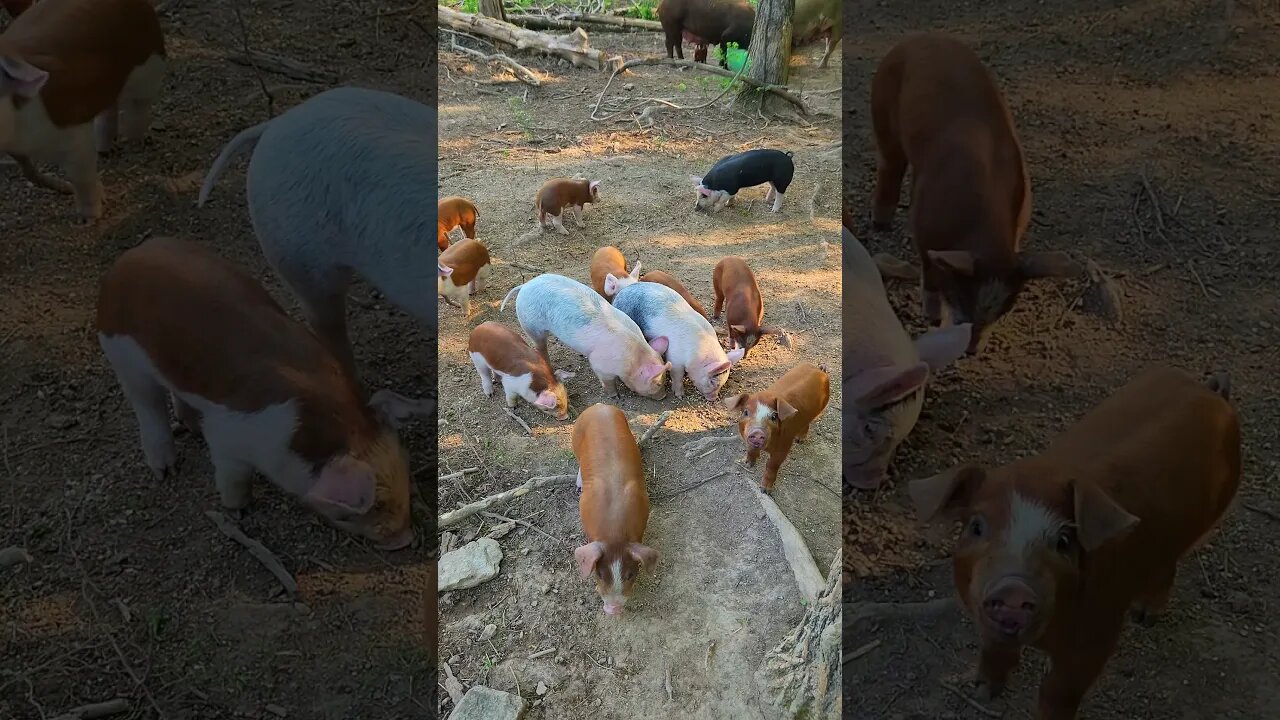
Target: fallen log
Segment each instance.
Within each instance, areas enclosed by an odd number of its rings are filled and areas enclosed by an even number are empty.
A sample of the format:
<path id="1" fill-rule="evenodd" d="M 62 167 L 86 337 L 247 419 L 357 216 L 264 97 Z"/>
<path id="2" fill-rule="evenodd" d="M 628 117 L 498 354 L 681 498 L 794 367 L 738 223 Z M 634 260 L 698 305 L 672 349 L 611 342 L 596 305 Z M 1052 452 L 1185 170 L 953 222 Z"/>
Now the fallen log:
<path id="1" fill-rule="evenodd" d="M 548 29 L 571 29 L 585 25 L 593 25 L 632 31 L 663 31 L 660 22 L 626 17 L 618 17 L 572 12 L 557 15 L 553 17 L 526 13 L 508 15 L 507 20 L 513 24 L 531 28 L 540 27 Z"/>
<path id="2" fill-rule="evenodd" d="M 518 50 L 537 50 L 567 60 L 577 67 L 585 66 L 600 70 L 617 63 L 607 57 L 603 52 L 590 47 L 587 33 L 580 28 L 564 36 L 553 36 L 531 31 L 506 22 L 478 15 L 472 15 L 458 12 L 443 6 L 437 6 L 439 24 L 451 30 L 478 35 L 513 46 Z"/>
<path id="3" fill-rule="evenodd" d="M 842 607 L 840 600 L 841 555 L 837 553 L 830 567 L 822 591 L 809 606 L 800 622 L 779 644 L 768 652 L 760 672 L 764 677 L 760 686 L 768 688 L 773 702 L 782 712 L 785 719 L 836 720 L 841 717 L 842 693 L 841 683 Z"/>

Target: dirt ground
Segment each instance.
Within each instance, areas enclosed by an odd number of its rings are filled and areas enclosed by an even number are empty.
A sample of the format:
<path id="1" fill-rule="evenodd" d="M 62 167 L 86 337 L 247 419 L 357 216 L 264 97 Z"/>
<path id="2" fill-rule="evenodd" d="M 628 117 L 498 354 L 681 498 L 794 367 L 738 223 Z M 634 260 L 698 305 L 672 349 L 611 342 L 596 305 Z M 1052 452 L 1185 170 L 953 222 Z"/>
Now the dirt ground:
<path id="1" fill-rule="evenodd" d="M 711 268 L 726 254 L 746 256 L 761 281 L 767 319 L 792 331 L 792 350 L 766 339 L 732 372 L 722 395 L 762 389 L 797 362 L 824 363 L 832 376 L 832 398 L 813 433 L 782 467 L 774 498 L 800 530 L 824 573 L 838 550 L 839 350 L 838 92 L 839 69 L 817 70 L 820 43 L 793 59 L 794 85 L 815 92 L 811 102 L 824 112 L 805 126 L 712 107 L 660 116 L 655 127 L 641 129 L 633 122 L 591 122 L 590 110 L 609 75 L 520 55 L 545 83 L 541 88 L 490 83 L 493 71 L 446 51 L 441 68 L 441 193 L 471 197 L 481 212 L 477 233 L 498 260 L 488 289 L 475 296 L 472 318 L 442 303 L 439 351 L 440 473 L 476 468 L 478 472 L 439 487 L 442 510 L 519 485 L 529 476 L 576 473 L 569 422 L 556 422 L 522 402 L 514 411 L 532 428 L 529 434 L 504 412 L 500 391 L 486 399 L 465 349 L 469 330 L 489 319 L 518 329 L 513 307 L 498 311 L 506 291 L 545 270 L 589 282 L 588 262 L 596 247 L 613 244 L 647 269 L 663 269 L 680 278 L 711 311 Z M 619 400 L 606 399 L 583 357 L 552 341 L 552 364 L 578 373 L 568 384 L 572 417 L 595 402 L 612 401 L 632 419 L 637 438 L 666 409 L 673 414 L 644 452 L 652 507 L 646 539 L 662 556 L 655 576 L 642 576 L 622 618 L 606 617 L 592 585 L 578 576 L 572 550 L 583 542 L 574 488 L 535 492 L 496 511 L 526 523 L 500 539 L 504 555 L 500 576 L 473 589 L 449 593 L 441 598 L 441 656 L 467 688 L 476 683 L 521 694 L 534 703 L 529 718 L 769 718 L 773 711 L 761 706 L 753 676 L 764 656 L 800 618 L 804 611 L 777 537 L 754 494 L 762 470 L 742 467 L 739 440 L 689 460 L 681 446 L 692 439 L 733 433 L 727 412 L 690 390 L 684 400 L 648 401 L 624 390 Z M 743 190 L 737 206 L 713 217 L 694 212 L 691 175 L 702 175 L 717 158 L 755 146 L 794 150 L 797 175 L 780 216 L 766 213 L 762 188 Z M 585 230 L 533 235 L 532 197 L 544 179 L 578 173 L 600 180 L 602 202 L 588 211 Z M 631 98 L 660 97 L 685 106 L 707 102 L 722 90 L 718 78 L 668 67 L 642 67 L 615 82 L 608 94 Z M 592 33 L 592 46 L 630 57 L 664 55 L 660 34 Z M 458 544 L 491 531 L 504 520 L 478 517 L 456 528 Z M 486 642 L 477 637 L 487 623 L 498 626 Z"/>
<path id="2" fill-rule="evenodd" d="M 934 28 L 952 31 L 972 44 L 1001 80 L 1019 129 L 1033 178 L 1034 218 L 1027 245 L 1083 253 L 1122 277 L 1125 318 L 1116 328 L 1070 304 L 1082 288 L 1078 283 L 1045 282 L 1032 287 L 995 336 L 989 353 L 947 372 L 932 386 L 921 422 L 898 456 L 900 479 L 932 474 L 964 458 L 998 464 L 1032 452 L 1144 366 L 1163 362 L 1195 373 L 1228 370 L 1245 437 L 1241 503 L 1210 545 L 1183 563 L 1169 617 L 1152 629 L 1131 628 L 1081 711 L 1090 720 L 1141 718 L 1266 718 L 1280 715 L 1280 642 L 1273 598 L 1280 592 L 1280 503 L 1276 364 L 1280 357 L 1280 249 L 1275 234 L 1280 217 L 1280 117 L 1277 113 L 1280 8 L 1269 2 L 1240 2 L 1224 40 L 1223 3 L 1171 0 L 1125 3 L 1096 0 L 1056 3 L 1005 0 L 978 4 L 922 0 L 906 4 L 858 3 L 866 12 L 850 12 L 845 51 L 845 191 L 871 252 L 890 251 L 910 260 L 902 212 L 891 236 L 869 231 L 869 200 L 876 161 L 868 110 L 869 82 L 879 58 L 907 32 Z M 975 633 L 957 611 L 932 618 L 866 623 L 844 641 L 848 650 L 880 642 L 844 668 L 846 718 L 986 718 L 939 684 L 976 663 Z M 850 601 L 906 602 L 953 595 L 949 557 L 954 528 L 925 528 L 915 521 L 901 479 L 873 495 L 860 494 L 847 501 L 845 547 Z M 991 717 L 1031 718 L 1044 658 L 1031 652 L 1005 698 L 990 702 Z M 892 283 L 894 305 L 914 333 L 921 330 L 918 288 Z M 1156 217 L 1141 178 L 1144 172 L 1161 203 L 1165 238 L 1156 233 Z"/>
<path id="3" fill-rule="evenodd" d="M 153 132 L 142 148 L 123 145 L 101 161 L 106 216 L 91 228 L 74 224 L 72 199 L 28 186 L 11 163 L 0 167 L 5 192 L 0 201 L 0 501 L 0 547 L 25 546 L 34 562 L 0 570 L 0 718 L 50 718 L 78 705 L 124 697 L 132 709 L 116 718 L 279 718 L 424 717 L 435 705 L 435 676 L 422 643 L 420 606 L 428 584 L 425 560 L 436 544 L 430 516 L 419 519 L 416 547 L 386 554 L 319 524 L 309 512 L 262 481 L 241 528 L 274 552 L 302 588 L 297 606 L 279 595 L 279 585 L 249 553 L 219 532 L 203 511 L 219 507 L 206 450 L 198 438 L 179 436 L 180 472 L 162 486 L 143 464 L 135 420 L 97 346 L 92 325 L 99 276 L 121 252 L 150 236 L 171 234 L 204 243 L 249 268 L 297 318 L 297 306 L 266 266 L 250 226 L 244 202 L 244 158 L 228 170 L 205 209 L 194 208 L 197 187 L 214 156 L 235 133 L 265 118 L 266 102 L 254 71 L 223 59 L 242 44 L 233 5 L 241 7 L 250 47 L 333 72 L 337 82 L 394 91 L 427 104 L 435 103 L 433 19 L 427 8 L 387 15 L 406 3 L 311 2 L 179 3 L 163 20 L 172 65 Z M 408 318 L 358 285 L 353 295 L 372 307 L 352 307 L 351 321 L 362 378 L 371 388 L 392 387 L 408 394 L 432 394 L 429 339 Z M 265 72 L 277 113 L 328 87 Z M 402 431 L 415 467 L 432 463 L 435 447 L 425 422 Z M 420 496 L 434 506 L 427 475 L 419 474 Z"/>

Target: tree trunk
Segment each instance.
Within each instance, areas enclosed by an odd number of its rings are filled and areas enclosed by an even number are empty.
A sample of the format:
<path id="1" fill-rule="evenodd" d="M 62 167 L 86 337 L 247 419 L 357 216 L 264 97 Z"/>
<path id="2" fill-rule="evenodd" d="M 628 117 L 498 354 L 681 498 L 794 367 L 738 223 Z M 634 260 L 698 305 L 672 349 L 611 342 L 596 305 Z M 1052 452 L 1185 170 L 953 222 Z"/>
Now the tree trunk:
<path id="1" fill-rule="evenodd" d="M 789 76 L 795 0 L 759 0 L 748 51 L 748 67 L 743 74 L 766 85 L 786 85 Z M 759 91 L 745 87 L 739 94 L 737 103 L 759 102 L 762 95 Z M 779 99 L 763 95 L 766 106 L 778 103 Z"/>
<path id="2" fill-rule="evenodd" d="M 507 20 L 502 0 L 479 0 L 478 10 L 479 14 L 506 22 Z"/>
<path id="3" fill-rule="evenodd" d="M 842 616 L 841 591 L 841 554 L 837 553 L 829 569 L 824 589 L 815 601 L 809 605 L 800 623 L 773 649 L 767 653 L 759 678 L 786 720 L 840 720 L 842 707 L 841 666 Z"/>

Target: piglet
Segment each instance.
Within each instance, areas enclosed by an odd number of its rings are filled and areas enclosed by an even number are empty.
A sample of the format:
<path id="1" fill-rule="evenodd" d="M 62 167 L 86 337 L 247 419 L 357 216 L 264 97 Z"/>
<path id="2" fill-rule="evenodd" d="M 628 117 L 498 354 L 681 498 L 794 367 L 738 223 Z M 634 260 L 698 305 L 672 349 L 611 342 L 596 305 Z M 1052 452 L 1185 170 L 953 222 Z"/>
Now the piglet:
<path id="1" fill-rule="evenodd" d="M 1203 544 L 1227 513 L 1239 488 L 1241 469 L 1241 433 L 1224 374 L 1203 383 L 1177 370 L 1157 368 L 1140 373 L 1053 441 L 1043 452 L 991 470 L 970 463 L 910 484 L 909 491 L 923 520 L 945 517 L 965 522 L 954 555 L 955 588 L 978 629 L 981 653 L 975 679 L 984 698 L 999 695 L 1019 661 L 1022 646 L 1029 645 L 1048 653 L 1051 668 L 1040 684 L 1037 720 L 1074 720 L 1082 700 L 1115 649 L 1129 609 L 1139 621 L 1149 623 L 1165 609 L 1173 587 L 1178 561 Z M 1170 717 L 1178 714 L 1170 708 L 1153 716 Z"/>
<path id="2" fill-rule="evenodd" d="M 879 65 L 871 83 L 872 118 L 880 159 L 873 199 L 873 225 L 887 231 L 898 204 L 901 186 L 908 164 L 913 172 L 910 225 L 922 266 L 923 312 L 931 325 L 942 325 L 944 305 L 953 324 L 971 323 L 974 327 L 968 352 L 981 352 L 995 323 L 1010 311 L 1027 280 L 1078 275 L 1083 269 L 1062 252 L 1019 252 L 1031 214 L 1031 185 L 1020 143 L 1007 107 L 994 78 L 975 53 L 956 38 L 937 33 L 914 35 L 892 48 Z"/>
<path id="3" fill-rule="evenodd" d="M 782 206 L 783 196 L 791 183 L 794 172 L 793 153 L 770 149 L 757 149 L 725 157 L 718 161 L 704 177 L 691 176 L 697 195 L 695 209 L 707 209 L 716 213 L 731 204 L 740 189 L 768 183 L 770 187 L 766 192 L 765 203 L 773 197 L 774 203 L 769 212 L 779 212 Z"/>
<path id="4" fill-rule="evenodd" d="M 776 482 L 778 470 L 789 455 L 794 443 L 803 443 L 807 438 L 812 424 L 823 412 L 828 404 L 830 393 L 829 377 L 824 367 L 802 362 L 791 369 L 766 389 L 754 394 L 740 394 L 727 398 L 724 403 L 729 410 L 739 414 L 738 431 L 747 446 L 746 464 L 753 467 L 761 452 L 767 452 L 769 456 L 760 485 L 765 492 L 771 492 Z"/>
<path id="5" fill-rule="evenodd" d="M 721 48 L 721 66 L 727 68 L 728 43 L 735 43 L 742 49 L 748 49 L 755 18 L 755 8 L 745 0 L 661 0 L 655 9 L 663 30 L 668 58 L 677 56 L 683 60 L 682 41 L 690 41 L 695 47 L 695 61 L 706 62 L 708 44 L 719 44 Z"/>
<path id="6" fill-rule="evenodd" d="M 346 296 L 353 273 L 377 288 L 388 301 L 413 317 L 424 329 L 433 348 L 437 338 L 437 296 L 425 292 L 427 258 L 440 252 L 431 246 L 428 234 L 432 218 L 424 200 L 437 193 L 436 113 L 432 107 L 390 93 L 355 87 L 339 87 L 316 95 L 272 119 L 238 133 L 218 155 L 204 181 L 198 203 L 203 206 L 226 165 L 240 152 L 256 145 L 248 167 L 246 190 L 250 217 L 265 257 L 298 299 L 313 329 L 350 372 L 356 374 L 346 322 Z M 432 404 L 422 401 L 423 413 Z"/>
<path id="7" fill-rule="evenodd" d="M 574 551 L 575 560 L 584 579 L 593 578 L 606 615 L 620 615 L 642 567 L 651 574 L 656 568 L 659 553 L 642 543 L 649 513 L 649 506 L 640 451 L 624 414 L 616 406 L 600 403 L 587 408 L 575 422 L 572 437 L 572 447 L 579 466 L 577 485 L 580 492 L 580 517 L 587 543 Z"/>
<path id="8" fill-rule="evenodd" d="M 438 201 L 438 213 L 437 217 L 438 231 L 438 249 L 442 251 L 450 247 L 449 232 L 455 228 L 461 228 L 465 236 L 472 239 L 476 238 L 475 226 L 479 216 L 477 209 L 472 202 L 465 198 L 457 196 L 449 196 Z"/>
<path id="9" fill-rule="evenodd" d="M 843 373 L 842 441 L 843 475 L 845 483 L 856 489 L 875 490 L 883 481 L 897 448 L 913 430 L 923 407 L 926 384 L 930 376 L 963 356 L 970 340 L 971 325 L 965 324 L 930 330 L 913 342 L 889 303 L 878 267 L 864 246 L 845 228 L 843 232 L 842 349 Z"/>
<path id="10" fill-rule="evenodd" d="M 153 104 L 161 92 L 167 63 L 164 40 L 157 14 L 149 0 L 44 0 L 35 4 L 9 4 L 15 18 L 0 36 L 0 151 L 12 155 L 24 177 L 37 186 L 75 196 L 79 217 L 86 222 L 98 219 L 102 214 L 103 192 L 97 169 L 98 153 L 111 149 L 121 122 L 127 141 L 140 143 L 149 128 Z M 54 162 L 60 165 L 70 182 L 48 177 L 36 169 L 34 162 Z"/>
<path id="11" fill-rule="evenodd" d="M 625 256 L 614 246 L 605 246 L 596 250 L 592 257 L 590 265 L 590 273 L 593 289 L 608 301 L 623 287 L 638 281 L 642 263 L 637 262 L 629 274 L 626 268 Z"/>
<path id="12" fill-rule="evenodd" d="M 672 387 L 678 399 L 684 397 L 684 379 L 686 372 L 697 389 L 707 400 L 714 401 L 727 380 L 731 366 L 743 357 L 745 350 L 735 349 L 726 354 L 709 322 L 690 307 L 676 291 L 659 283 L 635 283 L 625 288 L 614 297 L 613 306 L 632 318 L 649 341 L 665 340 L 667 347 L 665 354 L 671 369 Z"/>
<path id="13" fill-rule="evenodd" d="M 664 285 L 676 291 L 690 306 L 696 312 L 706 318 L 710 318 L 704 307 L 677 278 L 661 270 L 645 272 L 639 279 L 643 282 L 652 282 Z"/>
<path id="14" fill-rule="evenodd" d="M 472 330 L 468 343 L 468 352 L 479 375 L 483 392 L 490 397 L 493 392 L 493 380 L 497 377 L 501 382 L 508 407 L 515 407 L 516 398 L 521 397 L 535 407 L 559 420 L 568 419 L 567 391 L 561 381 L 573 377 L 574 373 L 561 370 L 553 370 L 548 361 L 532 349 L 520 335 L 507 327 L 496 322 L 486 321 Z"/>
<path id="15" fill-rule="evenodd" d="M 544 274 L 511 289 L 500 304 L 502 311 L 512 296 L 516 296 L 516 313 L 522 329 L 533 340 L 540 354 L 549 361 L 547 340 L 552 335 L 577 352 L 585 356 L 607 395 L 617 398 L 616 380 L 620 378 L 628 388 L 643 396 L 660 400 L 666 396 L 665 380 L 672 363 L 663 362 L 661 354 L 667 350 L 667 338 L 654 338 L 650 343 L 634 321 L 584 284 L 560 275 Z"/>
<path id="16" fill-rule="evenodd" d="M 465 317 L 470 317 L 471 313 L 470 295 L 483 290 L 491 273 L 492 267 L 488 250 L 480 241 L 468 238 L 452 245 L 438 256 L 438 295 L 451 305 L 463 308 Z"/>
<path id="17" fill-rule="evenodd" d="M 537 220 L 543 229 L 547 229 L 547 217 L 550 216 L 552 224 L 560 234 L 569 234 L 562 221 L 564 211 L 573 210 L 578 228 L 585 227 L 584 216 L 586 211 L 585 204 L 599 204 L 599 188 L 600 180 L 553 178 L 543 184 L 535 197 L 535 212 Z"/>
<path id="18" fill-rule="evenodd" d="M 730 348 L 742 348 L 745 354 L 765 335 L 776 335 L 783 344 L 787 344 L 786 335 L 781 329 L 770 326 L 762 326 L 764 311 L 760 290 L 753 272 L 741 257 L 730 256 L 723 259 L 714 267 L 712 277 L 715 296 L 714 319 L 719 319 L 723 307 L 725 320 L 729 333 Z"/>
<path id="19" fill-rule="evenodd" d="M 286 493 L 297 497 L 336 526 L 374 541 L 385 549 L 400 549 L 412 541 L 407 457 L 389 420 L 397 415 L 398 396 L 381 392 L 374 400 L 382 414 L 367 405 L 355 380 L 310 331 L 292 319 L 248 273 L 196 243 L 157 237 L 123 253 L 102 279 L 96 322 L 99 342 L 137 419 L 146 463 L 161 480 L 175 470 L 177 459 L 169 418 L 169 402 L 185 425 L 202 432 L 211 455 L 216 485 L 224 507 L 238 511 L 250 504 L 252 476 L 256 470 Z"/>

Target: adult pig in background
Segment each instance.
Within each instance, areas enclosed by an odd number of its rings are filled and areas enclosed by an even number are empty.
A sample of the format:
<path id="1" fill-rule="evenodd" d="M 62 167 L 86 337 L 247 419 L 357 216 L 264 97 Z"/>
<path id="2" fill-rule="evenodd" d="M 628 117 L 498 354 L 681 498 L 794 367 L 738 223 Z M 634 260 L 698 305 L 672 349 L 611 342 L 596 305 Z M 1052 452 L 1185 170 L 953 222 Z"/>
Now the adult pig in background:
<path id="1" fill-rule="evenodd" d="M 841 0 L 795 0 L 792 43 L 793 50 L 822 37 L 826 37 L 827 42 L 824 54 L 819 64 L 819 68 L 825 68 L 836 46 L 841 42 L 843 28 L 842 23 Z"/>
<path id="2" fill-rule="evenodd" d="M 22 7 L 0 37 L 0 151 L 12 155 L 24 176 L 35 185 L 75 196 L 81 221 L 97 220 L 102 214 L 103 188 L 97 171 L 98 153 L 111 149 L 121 123 L 127 140 L 140 142 L 150 126 L 152 107 L 161 90 L 167 64 L 163 35 L 155 10 L 147 0 L 44 0 L 28 8 Z M 36 161 L 57 163 L 69 177 L 69 182 L 45 176 L 33 165 Z"/>
<path id="3" fill-rule="evenodd" d="M 728 43 L 735 43 L 744 50 L 748 48 L 755 17 L 755 9 L 746 0 L 662 0 L 655 9 L 663 29 L 669 58 L 677 56 L 683 60 L 682 41 L 687 39 L 695 45 L 695 60 L 703 63 L 706 59 L 706 46 L 716 44 L 721 46 L 721 66 L 727 68 Z"/>
<path id="4" fill-rule="evenodd" d="M 891 307 L 877 266 L 863 245 L 845 228 L 843 232 L 842 347 L 844 402 L 842 410 L 842 438 L 843 476 L 846 483 L 857 489 L 876 489 L 883 481 L 896 450 L 914 428 L 923 406 L 926 384 L 931 372 L 936 372 L 962 356 L 969 345 L 971 326 L 966 324 L 930 330 L 913 342 Z"/>
<path id="5" fill-rule="evenodd" d="M 745 356 L 746 348 L 738 348 L 726 354 L 719 342 L 714 329 L 705 317 L 695 312 L 676 291 L 660 283 L 640 282 L 624 287 L 614 298 L 612 305 L 632 319 L 647 339 L 655 343 L 665 339 L 667 347 L 665 354 L 670 366 L 673 392 L 682 399 L 685 373 L 706 400 L 714 401 L 727 380 L 731 366 Z"/>
<path id="6" fill-rule="evenodd" d="M 1229 401 L 1229 382 L 1224 374 L 1203 382 L 1174 369 L 1156 368 L 1141 373 L 1074 424 L 1038 454 L 992 470 L 968 463 L 908 486 L 922 520 L 944 517 L 966 523 L 953 555 L 955 588 L 978 629 L 981 653 L 976 679 L 985 698 L 1001 693 L 1026 644 L 1046 652 L 1051 662 L 1040 688 L 1036 720 L 1075 720 L 1079 705 L 1115 649 L 1130 609 L 1146 625 L 1163 612 L 1170 598 L 1179 560 L 1203 544 L 1227 513 L 1237 493 L 1241 474 L 1241 439 L 1238 418 Z M 1150 717 L 1176 717 L 1175 708 L 1151 711 Z"/>
<path id="7" fill-rule="evenodd" d="M 434 344 L 437 331 L 437 298 L 430 290 L 428 274 L 438 252 L 435 241 L 436 219 L 428 202 L 437 193 L 436 110 L 418 102 L 386 92 L 344 86 L 318 94 L 273 119 L 240 132 L 219 154 L 203 183 L 198 202 L 202 206 L 230 159 L 256 144 L 247 172 L 246 193 L 253 227 L 267 260 L 301 303 L 313 330 L 355 377 L 355 365 L 346 322 L 346 294 L 354 273 L 378 289 L 389 301 L 417 320 Z M 435 403 L 422 401 L 414 412 L 429 415 Z"/>
<path id="8" fill-rule="evenodd" d="M 393 428 L 365 402 L 354 380 L 308 329 L 291 318 L 257 282 L 242 269 L 195 243 L 157 237 L 123 253 L 102 279 L 96 319 L 99 341 L 138 420 L 142 448 L 148 465 L 161 480 L 178 464 L 169 418 L 169 402 L 188 429 L 204 434 L 222 504 L 238 511 L 252 500 L 251 482 L 255 470 L 342 529 L 367 537 L 388 550 L 403 548 L 412 541 L 407 457 Z"/>
<path id="9" fill-rule="evenodd" d="M 664 362 L 661 355 L 668 347 L 666 338 L 657 338 L 650 343 L 635 322 L 586 285 L 561 275 L 543 274 L 510 290 L 501 303 L 500 310 L 504 310 L 508 301 L 515 295 L 517 319 L 525 333 L 534 341 L 539 353 L 549 362 L 547 339 L 553 335 L 570 348 L 585 356 L 607 395 L 617 397 L 616 380 L 620 378 L 626 386 L 642 396 L 660 400 L 666 397 L 665 380 L 672 363 Z"/>
<path id="10" fill-rule="evenodd" d="M 907 165 L 912 168 L 911 230 L 922 267 L 923 313 L 933 326 L 943 323 L 945 309 L 952 324 L 973 323 L 969 352 L 980 353 L 994 325 L 1010 311 L 1026 282 L 1037 278 L 1078 275 L 1082 268 L 1063 252 L 1024 252 L 1019 250 L 1031 216 L 1031 182 L 1011 115 L 993 75 L 967 45 L 943 33 L 913 35 L 889 50 L 876 70 L 871 87 L 872 118 L 880 160 L 873 198 L 873 223 L 877 230 L 888 230 L 897 206 Z"/>

